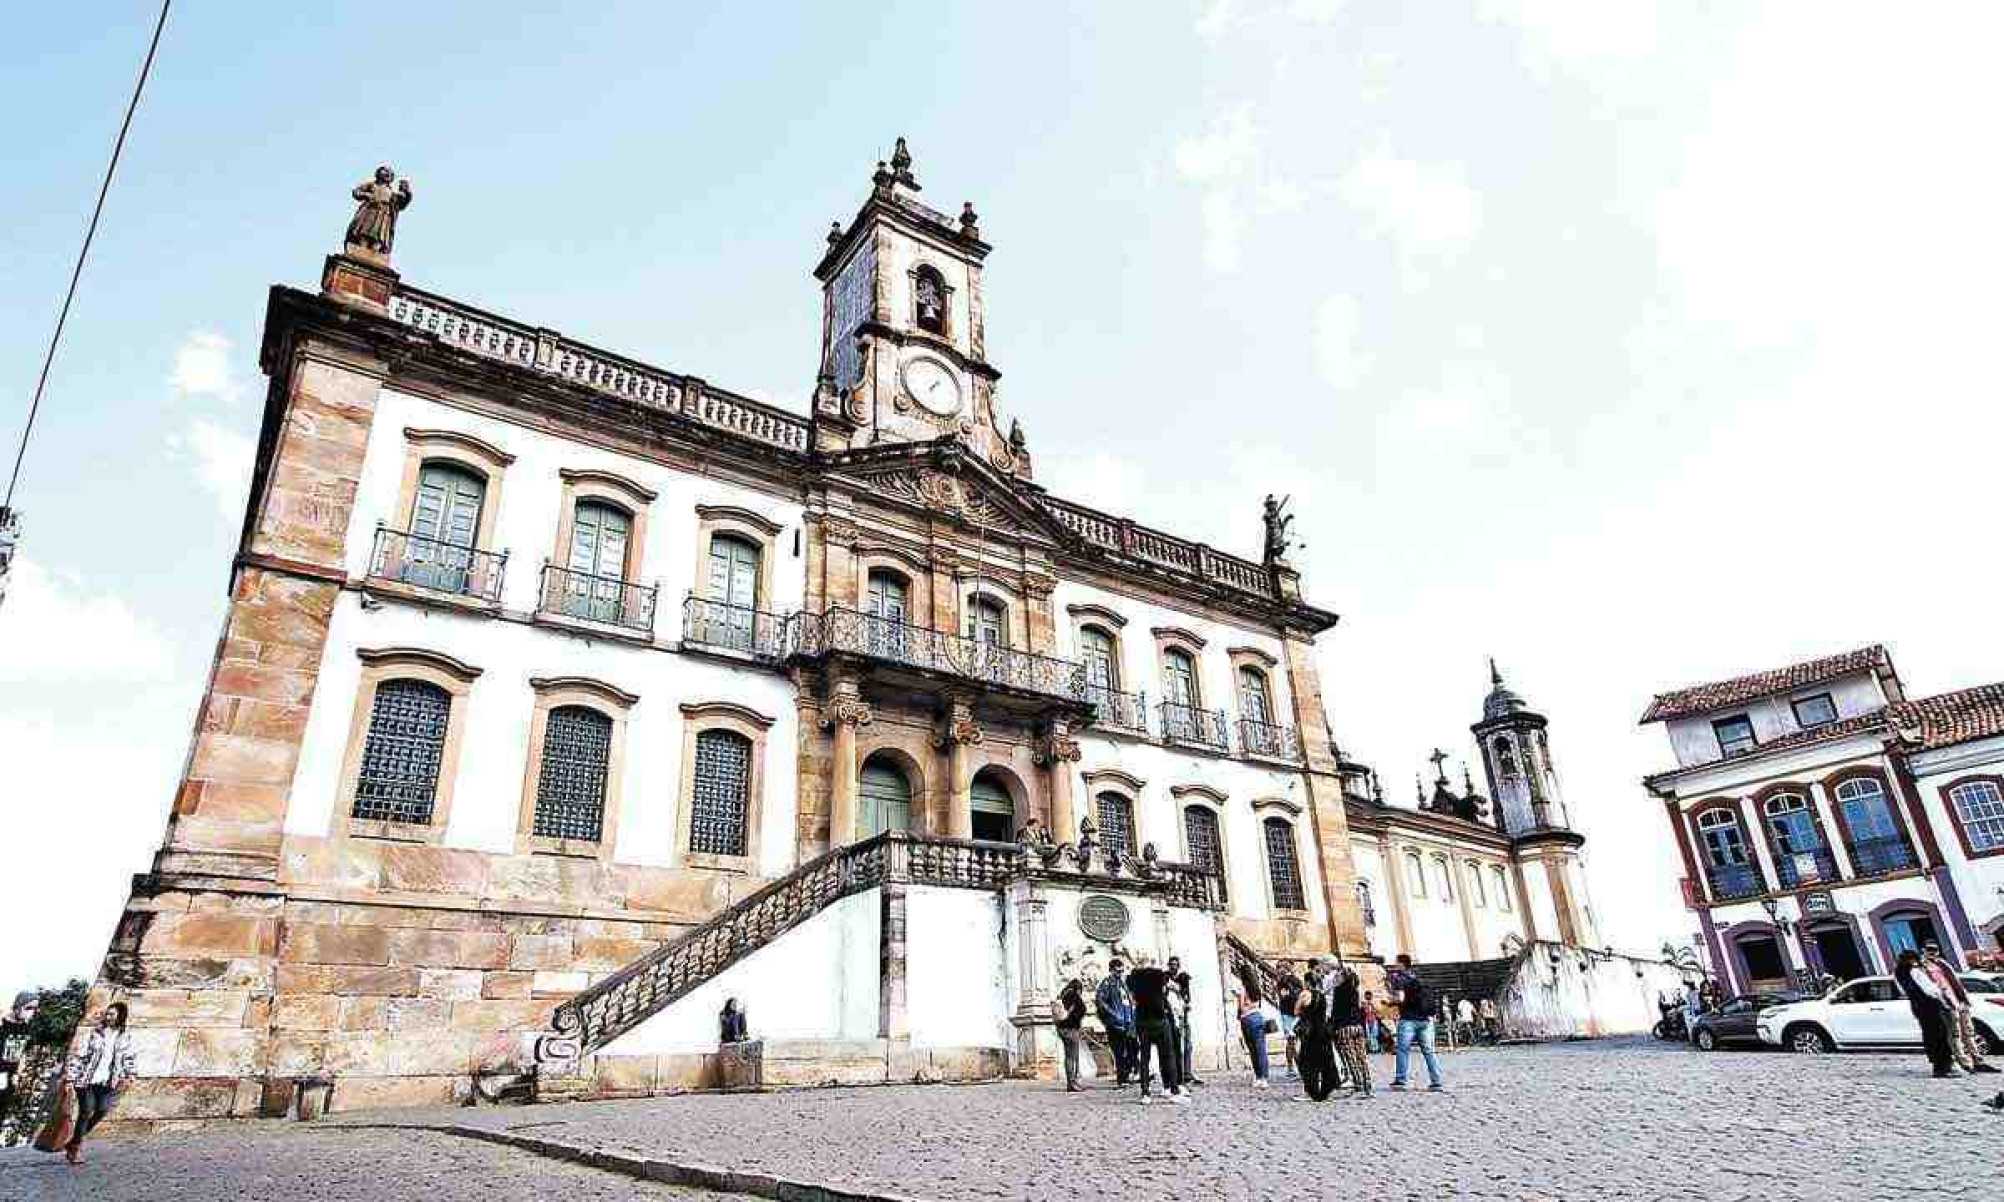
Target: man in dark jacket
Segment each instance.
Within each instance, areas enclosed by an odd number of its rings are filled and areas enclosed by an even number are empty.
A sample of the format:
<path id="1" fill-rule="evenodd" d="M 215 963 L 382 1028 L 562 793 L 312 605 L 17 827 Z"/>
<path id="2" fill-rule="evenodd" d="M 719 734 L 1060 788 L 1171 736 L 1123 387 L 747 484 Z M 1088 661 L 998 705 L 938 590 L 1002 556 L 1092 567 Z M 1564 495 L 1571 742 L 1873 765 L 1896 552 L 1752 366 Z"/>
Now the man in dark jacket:
<path id="1" fill-rule="evenodd" d="M 1186 1102 L 1189 1096 L 1182 1086 L 1173 1024 L 1166 995 L 1173 987 L 1167 972 L 1144 959 L 1127 977 L 1134 1004 L 1134 1025 L 1139 1044 L 1137 1063 L 1140 1074 L 1142 1104 L 1151 1102 L 1150 1056 L 1152 1052 L 1166 1092 L 1173 1102 Z"/>
<path id="2" fill-rule="evenodd" d="M 1446 1088 L 1436 1052 L 1434 1016 L 1434 1000 L 1430 991 L 1414 971 L 1411 955 L 1399 954 L 1396 966 L 1387 976 L 1390 995 L 1399 1008 L 1394 1069 L 1393 1090 L 1403 1090 L 1407 1087 L 1411 1047 L 1418 1042 L 1429 1077 L 1429 1090 L 1438 1092 Z"/>
<path id="3" fill-rule="evenodd" d="M 1126 967 L 1123 961 L 1117 959 L 1110 961 L 1108 974 L 1102 979 L 1095 993 L 1095 1010 L 1108 1039 L 1115 1062 L 1117 1088 L 1125 1088 L 1134 1070 L 1135 1054 L 1135 1026 L 1134 1001 L 1126 981 Z"/>
<path id="4" fill-rule="evenodd" d="M 1920 1027 L 1924 1048 L 1936 1078 L 1948 1078 L 1962 1075 L 1953 1065 L 1948 1024 L 1951 1018 L 1948 1004 L 1924 969 L 1918 952 L 1908 949 L 1899 953 L 1894 976 Z"/>

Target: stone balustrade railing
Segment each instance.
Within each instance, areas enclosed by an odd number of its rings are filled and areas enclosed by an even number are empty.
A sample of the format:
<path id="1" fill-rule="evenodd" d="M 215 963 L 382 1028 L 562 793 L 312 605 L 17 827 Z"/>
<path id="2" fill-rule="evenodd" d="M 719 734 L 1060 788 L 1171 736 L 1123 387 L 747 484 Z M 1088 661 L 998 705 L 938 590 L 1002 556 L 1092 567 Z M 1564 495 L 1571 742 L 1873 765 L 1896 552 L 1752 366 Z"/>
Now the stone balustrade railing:
<path id="1" fill-rule="evenodd" d="M 789 452 L 805 453 L 809 444 L 808 419 L 714 388 L 697 379 L 661 371 L 568 339 L 553 331 L 533 328 L 416 289 L 400 287 L 389 302 L 391 319 L 438 338 L 439 343 L 548 375 L 562 378 L 650 409 L 679 415 L 693 422 Z"/>
<path id="2" fill-rule="evenodd" d="M 550 1032 L 537 1040 L 536 1059 L 544 1063 L 569 1063 L 619 1037 L 726 969 L 843 898 L 891 882 L 973 889 L 999 889 L 1022 877 L 1077 875 L 1099 886 L 1160 890 L 1172 904 L 1216 910 L 1223 894 L 1217 876 L 1197 866 L 1149 860 L 1105 863 L 1065 845 L 984 842 L 889 832 L 824 853 L 558 1005 Z"/>
<path id="3" fill-rule="evenodd" d="M 1066 527 L 1091 545 L 1122 556 L 1165 567 L 1261 597 L 1270 597 L 1274 590 L 1266 570 L 1262 565 L 1064 500 L 1047 496 L 1043 501 Z"/>

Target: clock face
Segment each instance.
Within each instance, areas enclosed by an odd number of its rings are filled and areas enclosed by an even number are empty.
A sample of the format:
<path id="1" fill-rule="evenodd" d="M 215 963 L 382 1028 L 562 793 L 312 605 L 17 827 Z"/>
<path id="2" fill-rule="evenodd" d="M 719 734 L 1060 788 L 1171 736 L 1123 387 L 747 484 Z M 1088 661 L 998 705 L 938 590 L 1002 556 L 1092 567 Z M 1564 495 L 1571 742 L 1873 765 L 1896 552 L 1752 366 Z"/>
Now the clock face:
<path id="1" fill-rule="evenodd" d="M 942 417 L 958 414 L 962 401 L 960 384 L 953 372 L 935 358 L 918 358 L 905 363 L 902 369 L 902 378 L 905 389 L 912 399 L 929 412 Z"/>

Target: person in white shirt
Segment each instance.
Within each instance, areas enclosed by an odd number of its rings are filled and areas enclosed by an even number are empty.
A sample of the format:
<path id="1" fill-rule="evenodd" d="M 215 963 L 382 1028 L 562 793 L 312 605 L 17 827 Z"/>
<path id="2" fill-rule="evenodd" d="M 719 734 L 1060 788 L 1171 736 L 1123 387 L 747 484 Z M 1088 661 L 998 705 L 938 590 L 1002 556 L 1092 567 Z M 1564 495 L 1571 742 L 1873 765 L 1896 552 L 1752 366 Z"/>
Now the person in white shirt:
<path id="1" fill-rule="evenodd" d="M 134 1074 L 134 1054 L 127 1029 L 128 1010 L 124 1003 L 113 1003 L 105 1008 L 97 1023 L 66 1065 L 65 1082 L 76 1091 L 77 1116 L 72 1135 L 65 1148 L 65 1158 L 72 1165 L 82 1163 L 80 1148 L 85 1138 L 112 1108 L 117 1094 Z"/>

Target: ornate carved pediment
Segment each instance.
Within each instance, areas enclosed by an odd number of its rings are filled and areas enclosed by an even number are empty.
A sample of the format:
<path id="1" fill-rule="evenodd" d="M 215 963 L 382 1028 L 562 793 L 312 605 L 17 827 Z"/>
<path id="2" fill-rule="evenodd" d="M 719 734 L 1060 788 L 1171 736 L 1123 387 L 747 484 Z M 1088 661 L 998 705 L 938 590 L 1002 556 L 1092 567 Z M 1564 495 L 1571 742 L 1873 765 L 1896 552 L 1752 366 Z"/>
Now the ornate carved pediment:
<path id="1" fill-rule="evenodd" d="M 906 504 L 1000 535 L 1064 541 L 1072 536 L 1019 482 L 948 441 L 909 447 L 866 448 L 840 469 L 870 494 Z"/>

